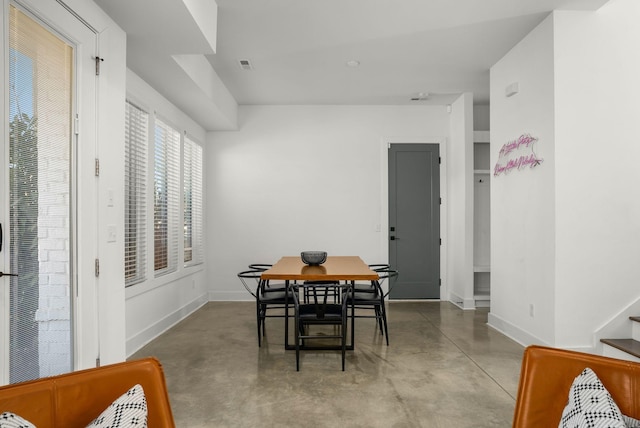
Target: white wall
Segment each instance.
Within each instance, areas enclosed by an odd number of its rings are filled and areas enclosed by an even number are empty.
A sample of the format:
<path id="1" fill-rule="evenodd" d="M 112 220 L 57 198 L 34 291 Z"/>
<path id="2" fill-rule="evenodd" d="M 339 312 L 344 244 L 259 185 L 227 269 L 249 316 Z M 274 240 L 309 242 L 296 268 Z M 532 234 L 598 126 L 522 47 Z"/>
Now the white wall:
<path id="1" fill-rule="evenodd" d="M 95 20 L 88 20 L 99 29 L 99 54 L 110 58 L 109 64 L 101 64 L 101 75 L 98 79 L 98 105 L 97 154 L 101 164 L 101 172 L 98 181 L 98 240 L 96 257 L 100 258 L 100 275 L 97 280 L 98 330 L 97 340 L 99 344 L 100 364 L 108 364 L 122 361 L 125 357 L 125 319 L 123 306 L 124 298 L 124 119 L 123 105 L 125 92 L 126 34 L 92 3 L 81 1 L 66 2 L 87 19 L 87 15 L 82 12 L 84 8 L 90 7 L 96 11 L 91 14 L 97 16 Z M 107 232 L 109 225 L 116 226 L 117 238 L 115 242 L 109 242 Z M 93 245 L 87 242 L 77 242 L 80 255 L 84 254 Z M 95 361 L 92 355 L 83 358 L 83 366 L 91 367 Z M 89 330 L 79 342 L 87 341 L 89 336 L 93 336 L 94 332 Z M 91 159 L 82 161 L 86 166 L 91 164 Z M 108 201 L 113 194 L 114 203 Z M 92 310 L 86 307 L 82 310 Z M 78 216 L 82 216 L 82 209 Z"/>
<path id="2" fill-rule="evenodd" d="M 640 176 L 635 160 L 640 157 L 640 146 L 634 138 L 640 113 L 639 57 L 632 54 L 640 44 L 640 29 L 637 25 L 640 5 L 636 0 L 611 0 L 597 12 L 555 12 L 491 69 L 491 111 L 492 163 L 496 160 L 500 145 L 526 131 L 539 138 L 538 151 L 544 162 L 538 169 L 516 172 L 492 180 L 492 303 L 490 323 L 525 343 L 545 343 L 553 346 L 589 350 L 596 348 L 594 333 L 640 298 L 638 287 L 640 246 L 640 200 L 635 197 Z M 515 81 L 520 82 L 520 93 L 510 98 L 504 98 L 504 87 Z M 529 316 L 529 304 L 535 304 L 534 317 Z"/>
<path id="3" fill-rule="evenodd" d="M 274 263 L 283 255 L 297 255 L 301 250 L 325 250 L 331 255 L 360 255 L 367 264 L 385 262 L 387 255 L 387 218 L 384 183 L 387 179 L 383 160 L 387 149 L 385 142 L 445 140 L 449 133 L 449 115 L 444 106 L 241 106 L 239 110 L 239 132 L 213 132 L 208 134 L 205 168 L 208 172 L 207 204 L 206 209 L 209 251 L 207 259 L 207 274 L 210 280 L 210 300 L 247 300 L 251 298 L 235 275 L 250 263 Z"/>
<path id="4" fill-rule="evenodd" d="M 147 232 L 147 280 L 126 288 L 126 350 L 128 356 L 206 303 L 207 299 L 207 284 L 204 264 L 186 267 L 179 263 L 177 271 L 155 278 L 153 272 L 153 225 L 149 220 Z M 206 136 L 203 128 L 168 101 L 132 71 L 127 70 L 127 98 L 149 113 L 152 120 L 155 113 L 180 131 L 185 132 L 195 141 L 203 144 L 205 157 L 207 150 L 204 140 Z M 153 166 L 153 145 L 149 149 L 149 183 L 152 183 Z M 151 199 L 148 205 L 147 218 L 153 219 L 153 207 Z M 206 192 L 207 172 L 205 167 L 204 172 L 204 192 Z M 183 240 L 179 239 L 179 254 L 183 253 Z M 153 197 L 152 192 L 148 191 L 148 196 Z"/>
<path id="5" fill-rule="evenodd" d="M 489 323 L 523 343 L 554 343 L 555 321 L 555 190 L 554 85 L 553 17 L 549 17 L 530 33 L 491 69 L 491 136 L 490 151 L 491 167 L 495 167 L 501 146 L 527 132 L 538 139 L 535 150 L 545 161 L 534 169 L 515 170 L 505 175 L 491 176 L 491 308 Z M 519 93 L 510 97 L 505 97 L 505 87 L 518 82 Z M 535 308 L 530 317 L 530 304 Z"/>
<path id="6" fill-rule="evenodd" d="M 475 302 L 473 288 L 473 163 L 473 96 L 469 93 L 465 93 L 451 106 L 450 133 L 451 143 L 448 147 L 448 178 L 447 182 L 448 192 L 448 211 L 447 255 L 448 265 L 447 274 L 450 298 L 453 302 L 465 309 L 475 309 Z"/>
<path id="7" fill-rule="evenodd" d="M 557 204 L 556 342 L 558 346 L 575 347 L 592 346 L 592 332 L 629 304 L 640 299 L 640 274 L 640 201 L 638 197 L 640 146 L 637 139 L 640 114 L 640 57 L 637 53 L 640 42 L 640 3 L 636 0 L 611 0 L 596 13 L 577 13 L 555 12 L 556 108 L 556 174 Z"/>

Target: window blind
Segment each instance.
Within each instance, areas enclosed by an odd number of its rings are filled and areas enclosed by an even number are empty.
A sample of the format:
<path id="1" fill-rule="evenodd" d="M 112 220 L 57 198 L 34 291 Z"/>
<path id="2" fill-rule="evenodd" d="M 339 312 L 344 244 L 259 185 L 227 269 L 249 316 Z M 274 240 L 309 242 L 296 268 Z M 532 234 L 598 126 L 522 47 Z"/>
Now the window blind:
<path id="1" fill-rule="evenodd" d="M 76 241 L 72 234 L 76 204 L 73 195 L 76 160 L 71 157 L 75 150 L 71 127 L 77 85 L 74 81 L 76 49 L 57 36 L 43 23 L 5 1 L 2 16 L 8 28 L 3 26 L 7 40 L 1 49 L 7 74 L 3 74 L 3 101 L 8 109 L 3 111 L 6 127 L 2 143 L 3 157 L 1 186 L 4 242 L 0 255 L 6 263 L 4 272 L 19 275 L 1 279 L 2 305 L 0 311 L 2 332 L 0 365 L 10 384 L 72 371 L 74 364 L 73 341 L 74 335 L 73 310 L 75 277 L 78 269 L 73 263 L 75 258 L 71 251 Z"/>
<path id="2" fill-rule="evenodd" d="M 127 101 L 125 111 L 125 243 L 125 286 L 130 286 L 145 280 L 146 274 L 146 186 L 148 134 L 148 114 L 139 108 Z"/>
<path id="3" fill-rule="evenodd" d="M 202 236 L 203 232 L 202 211 L 202 184 L 203 180 L 202 169 L 202 147 L 188 137 L 185 137 L 184 146 L 183 165 L 184 231 L 184 260 L 185 264 L 198 264 L 203 262 L 203 241 Z"/>
<path id="4" fill-rule="evenodd" d="M 177 270 L 178 250 L 179 204 L 179 181 L 180 133 L 160 119 L 156 118 L 155 125 L 154 150 L 154 269 L 157 276 Z"/>

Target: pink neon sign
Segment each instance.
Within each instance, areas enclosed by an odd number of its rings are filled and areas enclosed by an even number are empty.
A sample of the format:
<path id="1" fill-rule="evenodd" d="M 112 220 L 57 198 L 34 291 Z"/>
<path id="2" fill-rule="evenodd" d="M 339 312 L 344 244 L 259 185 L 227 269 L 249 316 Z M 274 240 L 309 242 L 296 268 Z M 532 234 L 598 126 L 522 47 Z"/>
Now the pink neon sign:
<path id="1" fill-rule="evenodd" d="M 534 145 L 539 139 L 528 134 L 523 134 L 517 139 L 504 144 L 500 150 L 499 157 L 494 169 L 494 176 L 496 177 L 503 173 L 507 175 L 512 169 L 520 170 L 526 167 L 533 168 L 541 164 L 544 160 L 538 157 L 534 151 Z"/>

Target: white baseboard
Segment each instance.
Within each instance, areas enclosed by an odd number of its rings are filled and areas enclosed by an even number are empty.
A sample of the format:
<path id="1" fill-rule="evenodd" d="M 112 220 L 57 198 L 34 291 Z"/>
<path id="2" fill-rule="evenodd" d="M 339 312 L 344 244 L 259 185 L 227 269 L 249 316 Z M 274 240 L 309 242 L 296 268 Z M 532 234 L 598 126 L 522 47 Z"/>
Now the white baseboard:
<path id="1" fill-rule="evenodd" d="M 525 347 L 532 345 L 536 345 L 561 348 L 563 349 L 592 354 L 599 354 L 593 347 L 587 346 L 561 346 L 550 344 L 540 339 L 534 335 L 506 321 L 490 312 L 488 315 L 488 319 L 487 324 L 492 328 L 496 330 Z"/>
<path id="2" fill-rule="evenodd" d="M 454 293 L 450 293 L 450 296 L 449 301 L 460 308 L 464 310 L 473 310 L 476 308 L 475 304 L 475 300 L 474 298 L 466 299 L 459 296 Z"/>
<path id="3" fill-rule="evenodd" d="M 168 330 L 200 308 L 208 302 L 207 295 L 205 294 L 196 299 L 173 312 L 134 336 L 126 340 L 126 351 L 127 357 L 132 355 L 154 339 Z"/>
<path id="4" fill-rule="evenodd" d="M 551 346 L 551 345 L 541 340 L 535 336 L 506 321 L 492 313 L 489 311 L 487 324 L 491 327 L 525 347 L 534 344 L 545 346 Z"/>

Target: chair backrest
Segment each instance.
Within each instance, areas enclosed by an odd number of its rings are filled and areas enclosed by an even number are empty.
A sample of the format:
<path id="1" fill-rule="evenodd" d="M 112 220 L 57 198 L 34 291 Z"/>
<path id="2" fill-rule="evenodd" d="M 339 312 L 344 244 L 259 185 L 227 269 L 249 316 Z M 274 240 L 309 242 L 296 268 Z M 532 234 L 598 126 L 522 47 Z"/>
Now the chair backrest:
<path id="1" fill-rule="evenodd" d="M 257 298 L 257 293 L 258 288 L 256 286 L 256 291 L 253 291 L 247 282 L 253 280 L 259 285 L 262 271 L 256 270 L 250 269 L 252 270 L 246 270 L 238 273 L 237 275 L 240 279 L 245 289 L 255 298 Z"/>
<path id="2" fill-rule="evenodd" d="M 396 278 L 399 274 L 397 270 L 389 268 L 382 268 L 374 270 L 379 274 L 379 284 L 382 284 L 385 280 L 390 279 Z M 386 298 L 395 285 L 395 281 L 389 281 L 389 286 L 384 296 Z"/>
<path id="3" fill-rule="evenodd" d="M 389 269 L 391 265 L 387 264 L 369 264 L 368 266 L 371 270 L 375 271 L 385 269 Z"/>
<path id="4" fill-rule="evenodd" d="M 272 264 L 251 264 L 247 266 L 249 267 L 248 268 L 252 270 L 263 271 L 265 271 L 271 268 L 272 266 Z"/>
<path id="5" fill-rule="evenodd" d="M 322 319 L 329 306 L 341 306 L 344 311 L 347 305 L 346 299 L 343 299 L 341 303 L 336 303 L 329 300 L 329 296 L 333 294 L 336 283 L 331 281 L 308 281 L 301 284 L 295 284 L 294 287 L 298 290 L 302 290 L 305 295 L 309 298 L 309 303 L 300 303 L 297 291 L 293 293 L 294 305 L 297 307 L 304 306 L 308 308 L 313 308 L 318 319 Z M 342 285 L 345 291 L 349 289 L 350 285 Z"/>

